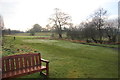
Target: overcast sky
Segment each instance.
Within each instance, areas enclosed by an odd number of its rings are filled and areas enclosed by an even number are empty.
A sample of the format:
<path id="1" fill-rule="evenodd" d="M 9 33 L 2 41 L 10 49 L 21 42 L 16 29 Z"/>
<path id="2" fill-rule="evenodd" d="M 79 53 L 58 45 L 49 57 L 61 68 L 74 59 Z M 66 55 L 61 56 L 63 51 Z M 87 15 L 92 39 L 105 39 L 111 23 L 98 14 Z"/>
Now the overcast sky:
<path id="1" fill-rule="evenodd" d="M 54 12 L 54 8 L 58 8 L 62 10 L 64 12 L 68 14 L 72 17 L 72 21 L 74 25 L 76 25 L 88 18 L 90 14 L 92 14 L 95 10 L 99 8 L 103 8 L 108 11 L 109 18 L 113 18 L 117 17 L 118 13 L 118 1 L 120 0 L 0 0 L 0 13 L 3 17 L 5 26 L 7 28 L 13 29 L 26 31 L 26 30 L 30 29 L 33 25 L 37 23 L 44 27 L 48 22 L 49 24 L 48 19 Z"/>

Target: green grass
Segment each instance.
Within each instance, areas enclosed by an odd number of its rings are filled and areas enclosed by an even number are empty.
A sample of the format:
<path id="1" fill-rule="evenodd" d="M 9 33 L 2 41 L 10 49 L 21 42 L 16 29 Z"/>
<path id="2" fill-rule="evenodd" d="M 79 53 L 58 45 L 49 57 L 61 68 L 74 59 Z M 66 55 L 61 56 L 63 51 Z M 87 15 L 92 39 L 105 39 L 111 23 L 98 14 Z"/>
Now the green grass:
<path id="1" fill-rule="evenodd" d="M 14 41 L 12 41 L 13 37 L 9 37 L 5 37 L 10 39 L 8 40 L 13 42 L 11 44 L 15 45 L 15 48 L 19 48 L 26 47 L 29 49 L 26 49 L 34 52 L 36 50 L 40 52 L 43 58 L 49 60 L 50 62 L 50 66 L 49 64 L 50 70 L 50 78 L 117 78 L 118 76 L 118 55 L 117 50 L 115 50 L 107 48 L 95 46 L 86 45 L 82 44 L 74 43 L 68 41 L 58 40 L 34 39 L 30 37 L 16 37 L 16 40 Z M 33 78 L 38 78 L 42 77 L 38 74 L 40 73 L 34 73 L 36 74 L 27 75 L 29 76 L 24 76 L 24 78 L 30 78 L 35 77 Z M 13 55 L 11 54 L 7 54 L 6 52 L 6 55 Z M 5 54 L 4 52 L 3 55 Z M 28 52 L 27 50 L 26 52 Z"/>

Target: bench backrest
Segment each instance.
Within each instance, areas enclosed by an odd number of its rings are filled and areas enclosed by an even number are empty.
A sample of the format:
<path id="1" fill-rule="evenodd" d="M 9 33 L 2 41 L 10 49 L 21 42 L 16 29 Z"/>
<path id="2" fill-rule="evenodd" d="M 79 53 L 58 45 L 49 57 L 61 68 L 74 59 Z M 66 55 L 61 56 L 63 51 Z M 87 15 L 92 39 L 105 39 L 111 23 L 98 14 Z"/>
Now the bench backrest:
<path id="1" fill-rule="evenodd" d="M 40 65 L 41 65 L 41 60 L 40 62 L 41 58 L 40 53 L 29 53 L 27 54 L 23 54 L 8 56 L 6 56 L 2 58 L 2 72 L 5 73 L 11 71 L 18 70 L 26 68 L 34 67 Z"/>

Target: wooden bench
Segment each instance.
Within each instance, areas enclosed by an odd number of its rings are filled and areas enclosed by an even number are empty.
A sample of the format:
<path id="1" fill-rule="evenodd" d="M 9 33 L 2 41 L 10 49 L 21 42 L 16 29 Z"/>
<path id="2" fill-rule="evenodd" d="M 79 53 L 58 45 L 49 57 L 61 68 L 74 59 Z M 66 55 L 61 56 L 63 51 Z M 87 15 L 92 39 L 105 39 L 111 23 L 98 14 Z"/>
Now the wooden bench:
<path id="1" fill-rule="evenodd" d="M 22 76 L 30 74 L 37 72 L 38 72 L 42 73 L 42 71 L 45 71 L 43 74 L 47 76 L 48 78 L 49 72 L 49 61 L 47 60 L 42 59 L 40 53 L 26 53 L 28 54 L 24 54 L 14 55 L 2 57 L 2 76 L 3 80 L 5 78 L 13 78 Z M 42 62 L 44 62 L 47 64 L 44 66 L 42 66 Z"/>

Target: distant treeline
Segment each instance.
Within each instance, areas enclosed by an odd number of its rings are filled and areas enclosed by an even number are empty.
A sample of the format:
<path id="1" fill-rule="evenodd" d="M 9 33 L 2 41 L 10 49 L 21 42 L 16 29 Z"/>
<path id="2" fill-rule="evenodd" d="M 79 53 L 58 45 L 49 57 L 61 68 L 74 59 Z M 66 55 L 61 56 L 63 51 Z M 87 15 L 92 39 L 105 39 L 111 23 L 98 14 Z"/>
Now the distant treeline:
<path id="1" fill-rule="evenodd" d="M 10 35 L 18 33 L 25 33 L 23 31 L 17 30 L 5 29 L 2 30 L 2 35 Z"/>

